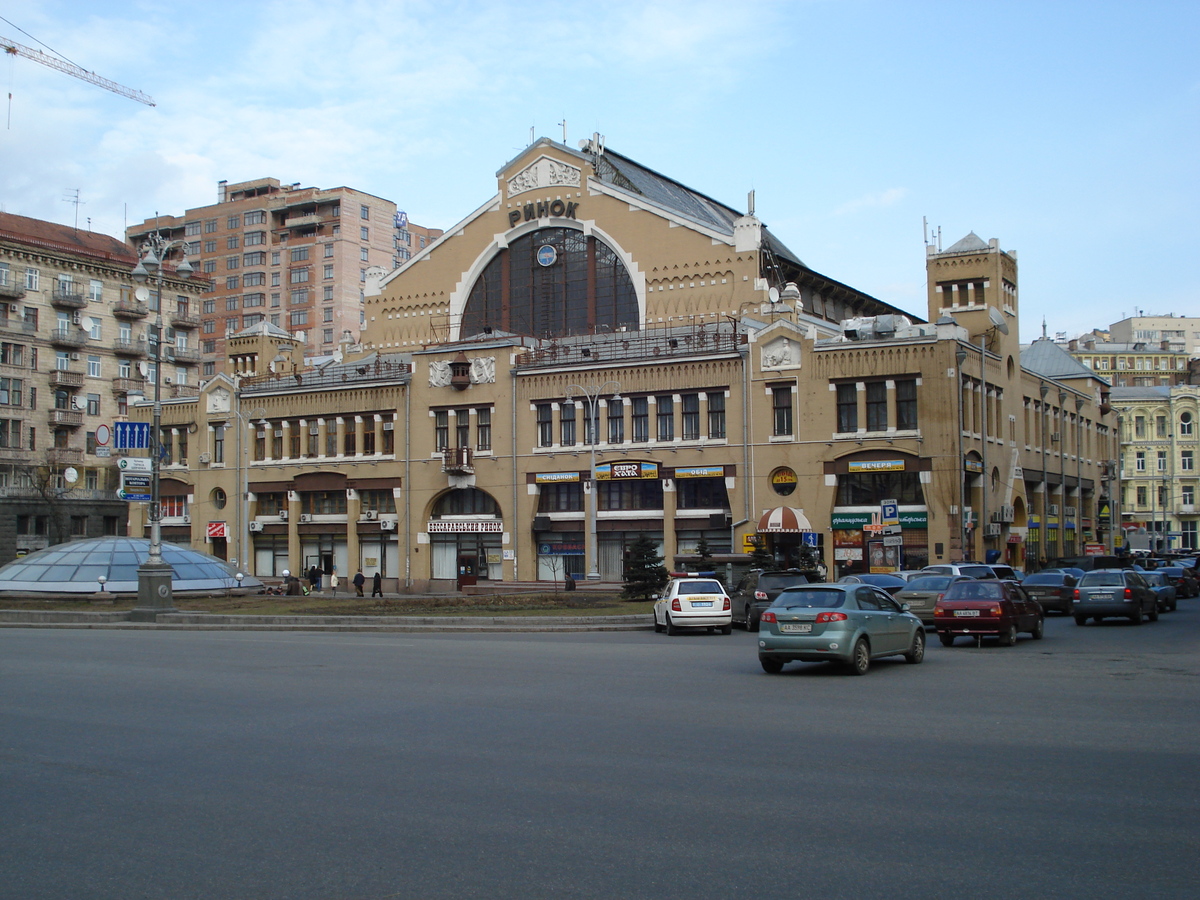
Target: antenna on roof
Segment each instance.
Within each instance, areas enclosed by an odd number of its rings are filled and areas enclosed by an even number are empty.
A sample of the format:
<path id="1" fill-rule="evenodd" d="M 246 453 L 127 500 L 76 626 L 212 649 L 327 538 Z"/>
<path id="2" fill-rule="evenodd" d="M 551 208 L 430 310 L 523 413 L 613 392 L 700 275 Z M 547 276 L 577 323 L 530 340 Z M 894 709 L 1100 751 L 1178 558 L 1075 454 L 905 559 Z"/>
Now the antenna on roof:
<path id="1" fill-rule="evenodd" d="M 74 229 L 78 230 L 78 218 L 79 206 L 87 201 L 81 201 L 81 189 L 78 188 L 74 189 L 67 189 L 62 201 L 74 204 L 75 210 Z"/>
<path id="2" fill-rule="evenodd" d="M 747 214 L 749 216 L 755 216 L 755 191 L 751 190 L 748 194 L 747 203 L 748 207 Z"/>
<path id="3" fill-rule="evenodd" d="M 1042 328 L 1042 339 L 1044 340 L 1048 338 L 1046 317 L 1043 317 Z"/>
<path id="4" fill-rule="evenodd" d="M 561 125 L 563 132 L 563 143 L 566 144 L 567 140 L 567 122 L 565 118 L 557 124 Z"/>

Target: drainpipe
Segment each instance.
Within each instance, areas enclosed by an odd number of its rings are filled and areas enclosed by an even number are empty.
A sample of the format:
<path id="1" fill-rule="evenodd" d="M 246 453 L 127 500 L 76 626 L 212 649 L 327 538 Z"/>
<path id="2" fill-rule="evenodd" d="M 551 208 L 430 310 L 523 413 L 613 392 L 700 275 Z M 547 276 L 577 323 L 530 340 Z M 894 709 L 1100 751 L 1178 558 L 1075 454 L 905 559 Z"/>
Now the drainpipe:
<path id="1" fill-rule="evenodd" d="M 406 588 L 411 588 L 413 583 L 411 572 L 412 541 L 411 526 L 411 420 L 410 412 L 411 406 L 412 374 L 410 370 L 410 378 L 408 383 L 405 387 L 405 452 L 404 475 L 405 555 L 405 582 Z"/>
<path id="2" fill-rule="evenodd" d="M 512 514 L 514 525 L 518 522 L 517 506 L 518 500 L 517 412 L 516 374 L 510 366 L 509 374 L 510 380 L 510 424 L 511 446 L 510 454 L 512 473 L 511 477 L 512 487 Z M 518 552 L 515 528 L 510 534 L 513 546 L 513 569 L 514 581 L 519 581 L 519 556 Z M 535 568 L 535 579 L 537 573 Z"/>

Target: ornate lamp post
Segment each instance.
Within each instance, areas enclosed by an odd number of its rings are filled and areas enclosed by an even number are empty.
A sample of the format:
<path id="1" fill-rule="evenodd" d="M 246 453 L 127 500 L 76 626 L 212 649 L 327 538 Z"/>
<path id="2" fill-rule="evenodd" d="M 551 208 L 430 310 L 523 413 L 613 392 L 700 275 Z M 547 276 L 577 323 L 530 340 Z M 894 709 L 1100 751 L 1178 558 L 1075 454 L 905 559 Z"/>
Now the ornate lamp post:
<path id="1" fill-rule="evenodd" d="M 598 407 L 600 396 L 611 387 L 613 402 L 620 402 L 620 383 L 611 380 L 598 385 L 581 386 L 573 383 L 567 387 L 567 401 L 571 403 L 573 393 L 583 394 L 587 402 L 587 413 L 586 433 L 590 449 L 590 483 L 591 501 L 588 506 L 589 514 L 588 556 L 589 564 L 587 579 L 591 581 L 599 581 L 601 577 L 598 566 L 598 544 L 597 521 L 598 493 L 596 481 L 596 446 L 599 428 Z"/>
<path id="2" fill-rule="evenodd" d="M 158 613 L 173 610 L 172 569 L 162 558 L 160 490 L 160 452 L 163 318 L 162 310 L 165 261 L 172 250 L 185 245 L 186 241 L 165 239 L 157 232 L 147 237 L 139 251 L 139 261 L 130 274 L 139 283 L 151 283 L 158 292 L 153 336 L 155 368 L 154 395 L 150 441 L 151 477 L 151 501 L 149 511 L 151 527 L 149 553 L 146 561 L 138 569 L 138 609 L 134 610 L 135 618 L 152 620 Z M 185 253 L 174 270 L 179 279 L 188 279 L 194 271 Z"/>
<path id="3" fill-rule="evenodd" d="M 967 550 L 968 543 L 967 532 L 967 492 L 965 478 L 965 463 L 963 439 L 964 421 L 964 398 L 965 387 L 962 371 L 967 355 L 965 347 L 959 345 L 955 354 L 957 369 L 958 454 L 957 473 L 959 488 L 959 519 L 960 559 L 964 561 L 972 557 Z"/>

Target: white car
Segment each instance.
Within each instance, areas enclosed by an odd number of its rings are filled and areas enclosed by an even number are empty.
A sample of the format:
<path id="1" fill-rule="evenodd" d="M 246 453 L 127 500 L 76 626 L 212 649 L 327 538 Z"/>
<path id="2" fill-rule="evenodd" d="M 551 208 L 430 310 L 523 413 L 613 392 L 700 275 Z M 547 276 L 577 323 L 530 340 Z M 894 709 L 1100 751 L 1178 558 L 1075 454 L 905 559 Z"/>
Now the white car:
<path id="1" fill-rule="evenodd" d="M 654 625 L 656 633 L 664 631 L 671 635 L 677 635 L 682 628 L 707 628 L 710 632 L 715 628 L 720 628 L 722 633 L 727 635 L 732 633 L 731 600 L 720 582 L 713 578 L 688 577 L 671 579 L 653 606 Z"/>

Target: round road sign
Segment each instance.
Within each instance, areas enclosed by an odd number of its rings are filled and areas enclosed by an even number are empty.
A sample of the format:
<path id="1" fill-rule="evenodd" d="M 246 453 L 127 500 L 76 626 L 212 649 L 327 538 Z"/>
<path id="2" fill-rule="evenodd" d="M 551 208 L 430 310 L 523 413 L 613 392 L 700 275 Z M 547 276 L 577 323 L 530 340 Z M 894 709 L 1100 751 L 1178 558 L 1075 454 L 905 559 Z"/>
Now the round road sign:
<path id="1" fill-rule="evenodd" d="M 97 426 L 95 433 L 95 441 L 98 446 L 106 446 L 109 442 L 111 438 L 111 428 L 106 424 L 101 424 Z"/>

